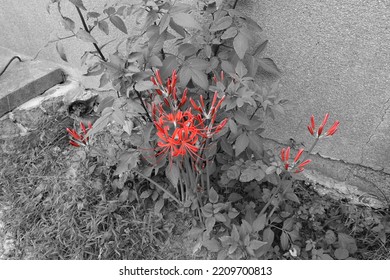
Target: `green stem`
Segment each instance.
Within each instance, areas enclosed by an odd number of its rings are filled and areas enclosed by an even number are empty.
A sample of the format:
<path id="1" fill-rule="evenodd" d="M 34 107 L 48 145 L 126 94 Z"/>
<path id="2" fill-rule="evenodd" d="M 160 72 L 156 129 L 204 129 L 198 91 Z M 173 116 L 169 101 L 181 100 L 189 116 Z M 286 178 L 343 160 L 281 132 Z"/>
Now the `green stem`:
<path id="1" fill-rule="evenodd" d="M 83 16 L 81 11 L 79 7 L 75 6 L 82 22 L 83 26 L 86 32 L 90 33 L 90 31 Z M 93 43 L 94 46 L 103 61 L 106 61 L 106 59 L 100 49 L 96 43 Z"/>

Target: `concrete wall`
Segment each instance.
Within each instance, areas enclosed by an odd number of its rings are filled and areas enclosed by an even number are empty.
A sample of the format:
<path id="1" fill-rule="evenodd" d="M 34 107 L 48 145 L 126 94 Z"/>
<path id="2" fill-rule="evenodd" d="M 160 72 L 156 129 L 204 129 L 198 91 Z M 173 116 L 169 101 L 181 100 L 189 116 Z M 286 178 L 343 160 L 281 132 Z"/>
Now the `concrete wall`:
<path id="1" fill-rule="evenodd" d="M 272 58 L 283 72 L 280 93 L 292 102 L 293 107 L 287 111 L 286 117 L 280 116 L 274 121 L 267 121 L 267 129 L 264 136 L 280 143 L 287 143 L 289 138 L 294 138 L 298 142 L 304 142 L 307 148 L 312 143 L 306 128 L 311 114 L 315 115 L 318 123 L 328 111 L 331 115 L 329 123 L 337 119 L 341 122 L 339 130 L 334 137 L 321 142 L 316 149 L 323 158 L 330 158 L 372 170 L 381 171 L 382 176 L 390 173 L 390 19 L 390 1 L 385 0 L 244 0 L 239 2 L 237 8 L 253 18 L 264 28 L 264 34 L 270 41 L 266 55 Z M 0 45 L 33 56 L 48 39 L 51 32 L 62 34 L 56 15 L 48 15 L 44 7 L 49 0 L 1 0 L 0 5 Z M 79 67 L 79 58 L 82 54 L 82 49 L 91 48 L 90 44 L 84 44 L 71 39 L 65 46 L 73 67 Z M 54 61 L 60 61 L 53 46 L 42 52 L 42 57 Z M 101 8 L 105 1 L 83 0 L 88 8 Z M 96 32 L 97 39 L 102 42 L 108 39 Z M 73 8 L 69 6 L 64 8 L 64 14 L 70 14 Z M 114 36 L 121 35 L 117 31 Z"/>

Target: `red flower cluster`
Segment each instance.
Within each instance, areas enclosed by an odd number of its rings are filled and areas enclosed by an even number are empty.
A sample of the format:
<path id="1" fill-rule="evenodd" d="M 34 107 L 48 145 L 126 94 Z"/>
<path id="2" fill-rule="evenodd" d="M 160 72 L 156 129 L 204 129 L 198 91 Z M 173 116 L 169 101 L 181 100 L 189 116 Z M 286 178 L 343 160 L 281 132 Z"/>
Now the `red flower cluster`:
<path id="1" fill-rule="evenodd" d="M 337 130 L 340 123 L 338 120 L 334 122 L 334 123 L 328 130 L 325 134 L 325 136 L 330 136 L 334 135 Z M 320 137 L 322 134 L 324 128 L 329 118 L 329 114 L 327 113 L 324 118 L 324 119 L 318 129 L 316 135 L 316 137 Z M 310 134 L 314 136 L 315 132 L 315 122 L 313 114 L 310 119 L 310 124 L 308 127 Z"/>
<path id="2" fill-rule="evenodd" d="M 86 128 L 83 122 L 80 122 L 80 126 L 81 132 L 79 133 L 77 133 L 75 129 L 66 128 L 67 132 L 68 132 L 72 139 L 69 142 L 71 145 L 77 147 L 84 146 L 88 145 L 89 137 L 85 137 L 85 136 L 90 129 L 92 129 L 92 125 L 89 121 L 88 126 L 88 128 Z"/>
<path id="3" fill-rule="evenodd" d="M 184 108 L 186 104 L 188 89 L 186 88 L 181 95 L 180 100 L 178 97 L 178 91 L 176 87 L 177 77 L 175 69 L 170 77 L 164 86 L 159 71 L 157 70 L 151 80 L 157 87 L 156 91 L 158 95 L 162 97 L 166 108 L 161 104 L 152 103 L 152 118 L 157 131 L 157 135 L 159 139 L 157 144 L 160 149 L 157 155 L 166 154 L 170 159 L 181 156 L 189 155 L 193 158 L 200 158 L 199 151 L 205 139 L 210 138 L 221 130 L 227 124 L 227 119 L 225 119 L 217 125 L 215 124 L 218 110 L 224 100 L 223 96 L 217 103 L 218 97 L 217 91 L 215 93 L 209 110 L 207 111 L 203 97 L 200 95 L 200 105 L 197 104 L 190 98 L 191 107 Z M 192 110 L 199 112 L 198 114 L 194 114 Z"/>
<path id="4" fill-rule="evenodd" d="M 304 150 L 305 149 L 299 149 L 299 150 L 295 157 L 291 166 L 290 165 L 289 161 L 290 153 L 290 147 L 285 148 L 287 149 L 283 148 L 281 151 L 281 153 L 280 155 L 281 159 L 284 164 L 284 166 L 285 170 L 289 171 L 293 171 L 294 169 L 294 173 L 299 173 L 303 171 L 305 166 L 311 162 L 311 160 L 310 159 L 304 160 L 304 161 L 300 163 L 299 160 Z"/>

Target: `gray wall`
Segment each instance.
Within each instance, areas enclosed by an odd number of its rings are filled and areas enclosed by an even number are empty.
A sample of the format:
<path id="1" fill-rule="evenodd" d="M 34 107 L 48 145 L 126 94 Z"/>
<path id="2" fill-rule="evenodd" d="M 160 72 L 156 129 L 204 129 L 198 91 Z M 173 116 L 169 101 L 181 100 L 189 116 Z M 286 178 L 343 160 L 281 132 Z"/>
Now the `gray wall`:
<path id="1" fill-rule="evenodd" d="M 390 107 L 389 79 L 390 69 L 390 1 L 386 0 L 247 0 L 239 3 L 237 8 L 257 20 L 264 29 L 264 34 L 270 41 L 266 55 L 273 58 L 283 73 L 280 91 L 281 95 L 291 100 L 293 107 L 287 111 L 286 117 L 280 116 L 274 121 L 267 121 L 267 129 L 264 135 L 281 143 L 286 143 L 290 137 L 304 142 L 307 148 L 311 142 L 306 128 L 311 114 L 315 114 L 317 122 L 321 121 L 326 112 L 331 113 L 330 123 L 337 119 L 341 122 L 340 129 L 333 138 L 322 142 L 317 148 L 322 156 L 362 165 L 390 173 L 390 143 L 389 139 Z M 45 7 L 48 0 L 1 0 L 0 5 L 0 45 L 25 54 L 32 56 L 41 48 L 50 37 L 50 33 L 64 34 L 59 24 L 55 13 L 50 15 L 46 12 Z M 64 44 L 72 66 L 79 67 L 79 58 L 82 54 L 82 50 L 92 46 L 73 39 Z M 53 46 L 42 52 L 42 58 L 60 62 Z M 87 8 L 102 7 L 105 1 L 83 0 Z M 104 42 L 107 38 L 97 31 L 96 36 L 99 42 Z M 72 7 L 68 6 L 64 10 L 64 14 L 72 13 Z M 114 36 L 121 35 L 117 31 Z"/>

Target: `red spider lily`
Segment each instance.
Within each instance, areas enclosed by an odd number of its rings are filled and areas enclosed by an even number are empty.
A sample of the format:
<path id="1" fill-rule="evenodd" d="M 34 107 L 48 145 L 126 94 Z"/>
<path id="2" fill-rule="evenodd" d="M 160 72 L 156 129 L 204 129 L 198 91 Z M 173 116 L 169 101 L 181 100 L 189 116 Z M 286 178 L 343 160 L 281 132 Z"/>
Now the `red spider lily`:
<path id="1" fill-rule="evenodd" d="M 324 128 L 329 118 L 329 113 L 327 113 L 324 118 L 316 133 L 316 137 L 321 137 Z M 325 136 L 332 136 L 337 130 L 340 123 L 339 121 L 335 121 L 335 122 L 331 127 L 325 134 Z M 310 119 L 310 125 L 307 127 L 311 135 L 315 136 L 315 122 L 313 114 Z"/>
<path id="2" fill-rule="evenodd" d="M 302 155 L 304 151 L 304 149 L 299 149 L 299 150 L 294 159 L 293 162 L 292 166 L 291 167 L 289 161 L 290 153 L 290 147 L 285 148 L 282 148 L 280 155 L 280 157 L 284 165 L 284 169 L 287 171 L 292 171 L 295 169 L 294 173 L 298 173 L 303 171 L 305 166 L 311 162 L 310 158 L 306 160 L 301 163 L 297 166 L 297 165 L 299 162 L 299 160 Z"/>
<path id="3" fill-rule="evenodd" d="M 77 147 L 84 146 L 88 145 L 89 137 L 85 137 L 85 136 L 90 129 L 92 129 L 92 125 L 89 121 L 88 126 L 88 128 L 86 128 L 83 122 L 80 122 L 80 124 L 81 132 L 79 133 L 76 132 L 76 130 L 70 128 L 66 128 L 67 131 L 72 138 L 69 142 L 71 145 Z"/>

